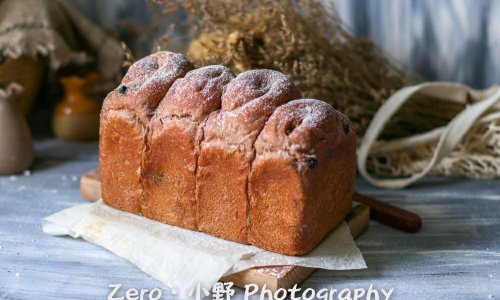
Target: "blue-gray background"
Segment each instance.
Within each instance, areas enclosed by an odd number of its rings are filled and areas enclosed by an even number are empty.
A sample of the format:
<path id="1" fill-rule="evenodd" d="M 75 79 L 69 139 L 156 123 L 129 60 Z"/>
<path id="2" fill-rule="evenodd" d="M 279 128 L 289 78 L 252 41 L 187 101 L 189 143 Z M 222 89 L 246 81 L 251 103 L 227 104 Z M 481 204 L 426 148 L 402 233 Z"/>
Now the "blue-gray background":
<path id="1" fill-rule="evenodd" d="M 500 0 L 322 0 L 328 5 L 334 5 L 347 26 L 358 36 L 365 36 L 373 41 L 392 59 L 412 69 L 428 80 L 443 80 L 464 82 L 477 88 L 486 87 L 500 82 Z M 146 3 L 140 0 L 69 0 L 79 11 L 98 24 L 108 28 L 119 29 L 121 20 L 126 19 L 147 23 L 152 19 Z M 136 48 L 144 50 L 151 46 L 151 40 L 139 40 L 132 45 Z"/>

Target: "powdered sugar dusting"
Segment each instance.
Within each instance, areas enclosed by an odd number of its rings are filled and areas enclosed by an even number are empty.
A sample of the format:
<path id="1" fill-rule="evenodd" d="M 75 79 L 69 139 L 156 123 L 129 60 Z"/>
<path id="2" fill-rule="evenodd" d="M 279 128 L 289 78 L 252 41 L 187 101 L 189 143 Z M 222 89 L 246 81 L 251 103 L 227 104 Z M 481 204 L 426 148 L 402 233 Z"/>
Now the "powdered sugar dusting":
<path id="1" fill-rule="evenodd" d="M 188 71 L 192 69 L 192 64 L 182 55 L 166 51 L 162 51 L 150 55 L 139 60 L 132 65 L 123 79 L 121 84 L 106 97 L 103 106 L 103 111 L 112 109 L 114 110 L 127 109 L 135 112 L 141 122 L 147 123 L 153 112 L 172 84 L 176 79 L 185 75 Z"/>
<path id="2" fill-rule="evenodd" d="M 255 271 L 264 274 L 274 277 L 278 278 L 282 278 L 295 268 L 297 267 L 295 266 L 277 266 L 275 267 L 264 267 L 256 268 Z"/>
<path id="3" fill-rule="evenodd" d="M 260 70 L 253 70 L 241 73 L 238 77 L 229 84 L 226 92 L 223 97 L 222 106 L 222 112 L 233 111 L 243 106 L 252 104 L 259 101 L 261 97 L 278 100 L 292 91 L 298 94 L 293 84 L 283 73 L 271 70 L 264 69 Z M 273 108 L 277 105 L 272 101 L 262 101 L 261 105 L 267 106 L 266 108 Z"/>
<path id="4" fill-rule="evenodd" d="M 189 72 L 182 78 L 177 79 L 158 107 L 156 114 L 161 118 L 170 117 L 191 117 L 194 121 L 201 122 L 210 113 L 220 108 L 222 95 L 227 85 L 234 77 L 229 68 L 218 65 L 208 66 L 193 70 Z"/>
<path id="5" fill-rule="evenodd" d="M 347 143 L 355 143 L 355 135 L 349 120 L 342 114 L 325 102 L 313 99 L 302 99 L 289 102 L 277 108 L 264 127 L 255 144 L 256 154 L 258 159 L 265 159 L 267 153 L 271 153 L 294 157 L 297 160 L 305 160 L 309 158 L 315 158 L 319 155 L 328 153 L 340 145 Z M 344 126 L 348 126 L 348 130 L 344 130 Z"/>
<path id="6" fill-rule="evenodd" d="M 180 54 L 166 51 L 161 51 L 152 54 L 141 59 L 131 65 L 127 73 L 122 80 L 122 85 L 139 86 L 148 81 L 149 80 L 154 80 L 161 77 L 165 78 L 169 77 L 173 74 L 177 73 L 179 69 L 181 69 L 190 64 L 184 56 Z"/>
<path id="7" fill-rule="evenodd" d="M 341 113 L 337 111 L 328 103 L 314 99 L 298 99 L 300 100 L 295 100 L 279 107 L 276 111 L 276 117 L 274 117 L 272 121 L 276 118 L 279 118 L 279 122 L 284 123 L 289 123 L 300 119 L 300 126 L 310 130 L 324 126 L 323 123 L 334 122 L 336 119 L 341 118 Z"/>
<path id="8" fill-rule="evenodd" d="M 205 143 L 220 142 L 231 145 L 238 145 L 250 161 L 253 156 L 253 144 L 269 117 L 277 106 L 299 97 L 299 93 L 293 84 L 286 76 L 279 72 L 270 70 L 253 70 L 242 73 L 229 83 L 225 92 L 222 97 L 221 112 L 210 115 L 205 128 Z"/>

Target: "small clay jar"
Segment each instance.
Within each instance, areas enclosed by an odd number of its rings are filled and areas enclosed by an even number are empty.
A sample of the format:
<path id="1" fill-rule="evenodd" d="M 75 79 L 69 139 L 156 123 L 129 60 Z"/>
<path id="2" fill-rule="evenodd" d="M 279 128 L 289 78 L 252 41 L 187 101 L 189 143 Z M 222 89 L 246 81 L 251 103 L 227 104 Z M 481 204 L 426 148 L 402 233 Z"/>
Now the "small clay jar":
<path id="1" fill-rule="evenodd" d="M 27 123 L 16 102 L 17 96 L 22 92 L 23 88 L 19 85 L 15 83 L 11 83 L 4 89 L 0 88 L 0 174 L 4 175 L 16 173 L 24 171 L 32 164 L 34 157 L 34 150 L 32 137 Z"/>
<path id="2" fill-rule="evenodd" d="M 97 139 L 99 130 L 99 121 L 100 107 L 98 103 L 87 95 L 87 86 L 90 77 L 86 78 L 82 78 L 77 76 L 63 77 L 61 80 L 65 93 L 63 100 L 56 105 L 54 112 L 52 123 L 53 132 L 58 137 L 65 140 L 90 140 Z"/>

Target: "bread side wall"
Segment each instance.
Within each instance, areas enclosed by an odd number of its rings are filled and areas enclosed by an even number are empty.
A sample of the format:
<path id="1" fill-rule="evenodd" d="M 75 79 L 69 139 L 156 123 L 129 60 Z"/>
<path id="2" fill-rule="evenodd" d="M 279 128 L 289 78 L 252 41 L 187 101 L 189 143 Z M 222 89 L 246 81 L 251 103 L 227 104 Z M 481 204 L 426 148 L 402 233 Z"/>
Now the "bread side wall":
<path id="1" fill-rule="evenodd" d="M 182 78 L 177 80 L 161 102 L 151 121 L 144 164 L 144 197 L 142 203 L 142 208 L 145 216 L 169 224 L 195 230 L 198 229 L 196 218 L 196 173 L 198 166 L 199 149 L 207 116 L 214 111 L 220 109 L 222 93 L 227 85 L 234 76 L 228 68 L 218 65 L 199 68 L 191 71 Z"/>
<path id="2" fill-rule="evenodd" d="M 161 51 L 142 58 L 131 66 L 118 87 L 109 93 L 104 101 L 101 113 L 100 144 L 100 153 L 101 185 L 104 202 L 116 208 L 137 214 L 141 214 L 141 204 L 143 196 L 142 178 L 143 168 L 143 157 L 147 150 L 146 142 L 150 119 L 160 102 L 168 91 L 175 80 L 185 75 L 193 66 L 186 58 L 179 54 L 165 51 Z"/>
<path id="3" fill-rule="evenodd" d="M 255 156 L 254 142 L 270 116 L 276 107 L 300 96 L 292 82 L 279 72 L 268 70 L 255 70 L 242 73 L 231 81 L 222 97 L 221 110 L 210 115 L 204 130 L 204 139 L 201 145 L 199 164 L 197 176 L 198 225 L 199 229 L 213 235 L 242 243 L 248 243 L 249 209 L 248 186 L 248 179 L 252 162 Z M 221 219 L 221 215 L 228 216 Z"/>
<path id="4" fill-rule="evenodd" d="M 326 103 L 311 99 L 293 100 L 277 108 L 256 141 L 256 158 L 252 166 L 249 184 L 250 198 L 250 220 L 249 241 L 256 246 L 269 250 L 291 255 L 302 255 L 309 252 L 333 229 L 340 223 L 351 210 L 355 176 L 355 157 L 356 137 L 351 128 L 344 130 L 351 124 L 348 120 Z"/>
<path id="5" fill-rule="evenodd" d="M 104 117 L 101 117 L 100 128 L 100 164 L 102 193 L 103 201 L 107 204 L 115 208 L 125 211 L 141 215 L 140 199 L 142 195 L 141 174 L 142 155 L 144 148 L 144 142 L 146 130 L 143 126 L 130 111 L 124 110 L 118 111 L 108 111 Z"/>

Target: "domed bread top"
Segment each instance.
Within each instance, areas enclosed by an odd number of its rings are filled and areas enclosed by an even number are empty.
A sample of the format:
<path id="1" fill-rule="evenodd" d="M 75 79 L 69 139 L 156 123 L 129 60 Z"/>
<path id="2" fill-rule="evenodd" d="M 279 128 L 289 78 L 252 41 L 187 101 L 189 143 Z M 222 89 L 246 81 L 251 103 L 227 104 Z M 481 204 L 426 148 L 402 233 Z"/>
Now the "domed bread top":
<path id="1" fill-rule="evenodd" d="M 221 97 L 225 87 L 234 77 L 230 69 L 219 65 L 213 65 L 204 67 L 190 71 L 182 78 L 177 79 L 165 96 L 164 100 L 160 103 L 155 114 L 157 118 L 173 117 L 178 118 L 188 117 L 193 121 L 201 122 L 212 112 L 220 108 L 221 102 Z"/>
<path id="2" fill-rule="evenodd" d="M 200 143 L 203 136 L 203 128 L 207 116 L 214 111 L 220 109 L 222 93 L 227 85 L 234 77 L 228 68 L 221 66 L 208 66 L 188 72 L 184 77 L 176 80 L 161 102 L 149 124 L 149 129 L 147 141 L 147 149 L 143 158 L 143 183 L 144 191 L 141 206 L 143 215 L 149 218 L 169 224 L 191 229 L 197 229 L 196 220 L 196 174 Z"/>
<path id="3" fill-rule="evenodd" d="M 255 144 L 256 153 L 277 152 L 282 151 L 302 162 L 299 166 L 313 167 L 317 162 L 317 158 L 336 147 L 340 147 L 345 144 L 349 144 L 356 141 L 356 135 L 349 119 L 344 115 L 325 102 L 312 99 L 303 99 L 291 101 L 277 108 L 266 124 L 259 136 Z"/>
<path id="4" fill-rule="evenodd" d="M 139 120 L 145 125 L 170 87 L 177 78 L 181 77 L 194 67 L 183 55 L 165 51 L 152 54 L 137 61 L 130 67 L 122 82 L 116 89 L 109 93 L 103 105 L 103 112 L 110 110 L 118 110 L 125 109 L 135 111 Z"/>
<path id="5" fill-rule="evenodd" d="M 332 230 L 339 224 L 352 209 L 352 196 L 354 189 L 355 176 L 356 136 L 348 119 L 325 102 L 309 99 L 291 101 L 277 108 L 264 127 L 255 144 L 255 156 L 249 178 L 250 219 L 248 241 L 257 247 L 289 255 L 302 255 L 309 252 Z"/>
<path id="6" fill-rule="evenodd" d="M 263 126 L 276 107 L 293 99 L 299 98 L 300 94 L 291 81 L 283 74 L 279 72 L 270 70 L 252 70 L 240 74 L 229 83 L 226 90 L 222 96 L 221 111 L 210 115 L 205 128 L 205 137 L 204 142 L 209 143 L 213 142 L 215 143 L 220 142 L 224 144 L 240 145 L 246 149 L 252 149 L 252 145 Z"/>
<path id="7" fill-rule="evenodd" d="M 298 91 L 290 80 L 283 74 L 277 71 L 265 69 L 244 72 L 237 76 L 229 85 L 223 96 L 222 111 L 227 112 L 235 111 L 249 107 L 267 104 L 271 105 L 280 102 L 280 98 L 292 97 L 300 95 Z"/>

